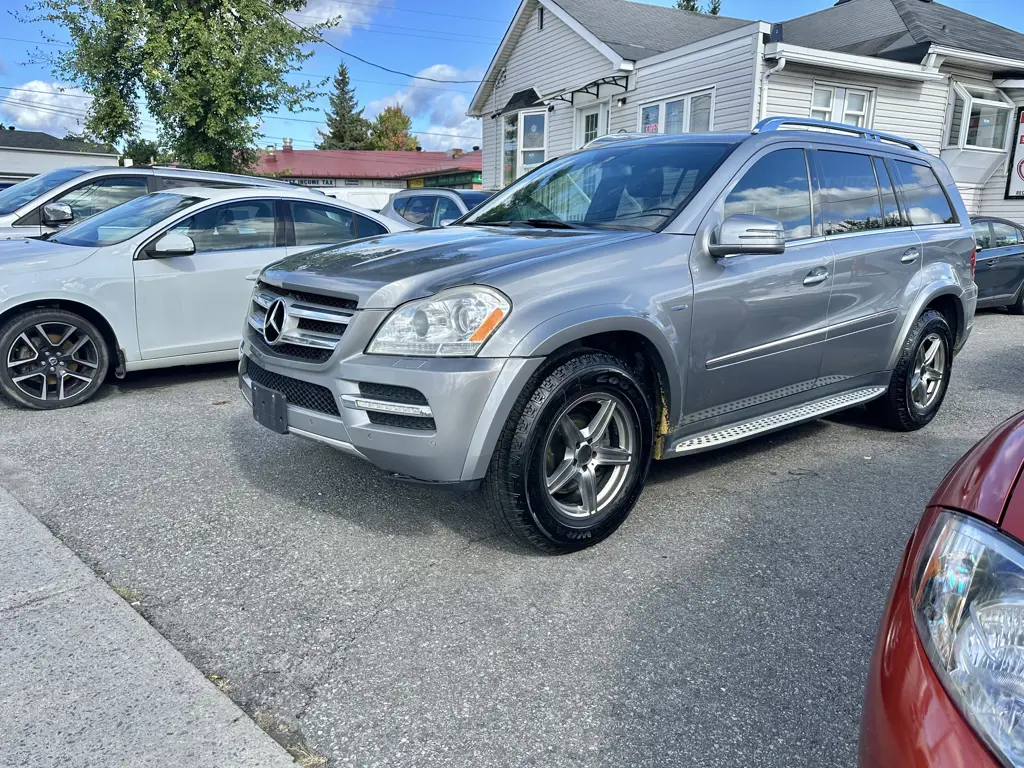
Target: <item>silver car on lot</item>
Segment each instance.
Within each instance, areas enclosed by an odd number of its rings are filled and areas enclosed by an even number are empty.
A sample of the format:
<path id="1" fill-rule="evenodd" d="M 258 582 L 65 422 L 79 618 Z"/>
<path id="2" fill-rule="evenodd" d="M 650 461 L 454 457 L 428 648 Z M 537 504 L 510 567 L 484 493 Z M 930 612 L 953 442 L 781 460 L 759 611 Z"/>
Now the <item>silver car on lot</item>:
<path id="1" fill-rule="evenodd" d="M 265 269 L 253 293 L 240 368 L 240 384 L 258 422 L 276 431 L 309 437 L 368 460 L 399 478 L 457 488 L 484 486 L 490 504 L 519 539 L 546 552 L 565 552 L 591 545 L 612 533 L 628 515 L 641 491 L 651 461 L 692 455 L 864 403 L 895 430 L 918 430 L 936 417 L 949 384 L 955 354 L 971 334 L 977 294 L 973 278 L 975 244 L 967 212 L 945 165 L 914 142 L 843 125 L 774 117 L 749 133 L 611 139 L 538 168 L 450 227 L 381 237 L 289 258 Z"/>

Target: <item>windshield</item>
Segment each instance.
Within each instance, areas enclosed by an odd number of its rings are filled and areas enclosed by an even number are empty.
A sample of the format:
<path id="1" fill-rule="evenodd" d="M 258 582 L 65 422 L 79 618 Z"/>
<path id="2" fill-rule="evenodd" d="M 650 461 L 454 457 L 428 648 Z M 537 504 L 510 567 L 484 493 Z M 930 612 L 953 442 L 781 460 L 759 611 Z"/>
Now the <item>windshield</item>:
<path id="1" fill-rule="evenodd" d="M 9 214 L 41 195 L 75 178 L 91 172 L 92 168 L 61 168 L 41 174 L 16 184 L 0 192 L 0 214 Z"/>
<path id="2" fill-rule="evenodd" d="M 676 143 L 656 142 L 629 146 L 611 145 L 570 155 L 543 166 L 496 195 L 467 217 L 464 224 L 490 224 L 506 222 L 522 222 L 536 226 L 603 227 L 657 230 L 699 191 L 711 174 L 736 145 L 731 143 L 680 142 Z"/>
<path id="3" fill-rule="evenodd" d="M 202 198 L 169 193 L 157 193 L 140 197 L 96 215 L 80 223 L 69 227 L 50 239 L 50 241 L 74 246 L 95 247 L 111 245 L 123 242 L 179 212 L 202 200 Z"/>

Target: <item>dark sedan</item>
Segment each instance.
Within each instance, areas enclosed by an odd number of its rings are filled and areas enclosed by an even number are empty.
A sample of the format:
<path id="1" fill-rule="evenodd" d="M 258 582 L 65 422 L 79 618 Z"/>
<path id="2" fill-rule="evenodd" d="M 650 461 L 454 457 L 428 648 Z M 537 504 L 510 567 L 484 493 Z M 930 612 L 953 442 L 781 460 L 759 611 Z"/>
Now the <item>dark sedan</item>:
<path id="1" fill-rule="evenodd" d="M 978 308 L 1005 306 L 1014 314 L 1024 314 L 1024 226 L 1002 219 L 987 217 L 972 218 L 977 247 L 977 264 L 975 280 L 979 290 Z"/>
<path id="2" fill-rule="evenodd" d="M 1024 765 L 1024 484 L 1024 416 L 1023 412 L 992 431 L 954 467 L 936 491 L 908 545 L 889 597 L 869 671 L 861 732 L 860 761 L 862 766 L 898 766 L 902 768 L 1016 768 Z"/>

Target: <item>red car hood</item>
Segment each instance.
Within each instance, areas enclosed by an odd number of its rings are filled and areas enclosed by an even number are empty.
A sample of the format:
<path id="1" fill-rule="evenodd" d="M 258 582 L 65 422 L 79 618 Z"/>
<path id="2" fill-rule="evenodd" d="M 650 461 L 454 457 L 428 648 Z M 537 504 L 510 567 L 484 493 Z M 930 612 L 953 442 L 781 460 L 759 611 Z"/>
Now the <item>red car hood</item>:
<path id="1" fill-rule="evenodd" d="M 1024 540 L 1024 484 L 1018 484 L 1024 465 L 1024 411 L 997 427 L 978 443 L 954 466 L 933 495 L 930 505 L 963 511 L 1001 525 L 1006 531 L 1020 540 Z"/>

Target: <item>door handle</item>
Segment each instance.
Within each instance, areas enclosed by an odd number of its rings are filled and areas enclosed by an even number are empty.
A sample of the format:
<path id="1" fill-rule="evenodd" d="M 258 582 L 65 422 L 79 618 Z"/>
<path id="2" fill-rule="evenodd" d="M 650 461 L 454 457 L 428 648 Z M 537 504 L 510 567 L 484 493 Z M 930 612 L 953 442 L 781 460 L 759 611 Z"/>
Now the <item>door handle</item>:
<path id="1" fill-rule="evenodd" d="M 826 281 L 829 276 L 828 270 L 822 266 L 811 271 L 803 280 L 803 286 L 810 287 L 818 285 Z"/>
<path id="2" fill-rule="evenodd" d="M 920 255 L 919 249 L 913 248 L 908 250 L 903 254 L 901 258 L 901 262 L 905 264 L 910 264 L 916 262 Z"/>

